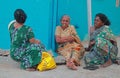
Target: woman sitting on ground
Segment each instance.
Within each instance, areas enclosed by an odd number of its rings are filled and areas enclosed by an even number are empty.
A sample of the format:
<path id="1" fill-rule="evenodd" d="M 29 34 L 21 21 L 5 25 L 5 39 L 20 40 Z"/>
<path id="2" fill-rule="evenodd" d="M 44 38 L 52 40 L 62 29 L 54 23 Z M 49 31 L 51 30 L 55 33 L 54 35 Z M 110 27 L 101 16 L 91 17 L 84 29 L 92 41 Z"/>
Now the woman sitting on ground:
<path id="1" fill-rule="evenodd" d="M 89 47 L 85 50 L 89 50 L 90 51 L 86 56 L 85 54 L 85 58 L 84 58 L 86 66 L 95 65 L 99 65 L 100 63 L 101 67 L 105 67 L 109 66 L 114 62 L 116 62 L 116 58 L 118 53 L 118 51 L 116 39 L 112 31 L 109 26 L 110 26 L 110 23 L 107 17 L 105 17 L 107 16 L 101 13 L 100 13 L 96 14 L 96 16 L 94 22 L 94 29 L 91 29 L 95 31 L 91 33 L 90 38 Z"/>
<path id="2" fill-rule="evenodd" d="M 58 53 L 65 57 L 66 61 L 66 65 L 69 69 L 70 68 L 74 70 L 77 70 L 77 66 L 81 65 L 80 64 L 80 60 L 83 56 L 84 54 L 84 50 L 83 45 L 82 45 L 80 40 L 74 27 L 75 26 L 70 25 L 70 17 L 66 15 L 64 15 L 61 19 L 61 24 L 62 24 L 61 26 L 57 26 L 56 29 L 56 34 L 55 32 L 56 40 L 56 41 L 58 45 L 58 50 L 57 48 Z"/>
<path id="3" fill-rule="evenodd" d="M 20 62 L 21 66 L 21 68 L 25 69 L 29 71 L 32 71 L 36 69 L 37 63 L 38 65 L 41 61 L 41 53 L 42 51 L 46 51 L 44 46 L 40 43 L 40 41 L 34 38 L 34 34 L 32 30 L 29 26 L 25 25 L 24 24 L 26 20 L 27 16 L 23 10 L 21 9 L 17 9 L 14 13 L 14 15 L 15 21 L 11 22 L 9 25 L 9 29 L 11 42 L 10 51 L 10 55 L 12 59 L 18 62 Z"/>

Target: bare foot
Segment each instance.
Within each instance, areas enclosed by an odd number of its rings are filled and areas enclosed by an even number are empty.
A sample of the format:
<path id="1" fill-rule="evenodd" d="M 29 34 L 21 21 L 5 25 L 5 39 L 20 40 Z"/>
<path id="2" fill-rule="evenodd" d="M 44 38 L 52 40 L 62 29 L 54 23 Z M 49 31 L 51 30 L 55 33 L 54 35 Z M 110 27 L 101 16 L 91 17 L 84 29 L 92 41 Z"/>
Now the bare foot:
<path id="1" fill-rule="evenodd" d="M 107 62 L 100 66 L 101 67 L 103 67 L 104 68 L 109 66 L 112 65 L 112 61 L 109 59 Z"/>
<path id="2" fill-rule="evenodd" d="M 66 63 L 67 68 L 68 67 L 70 66 L 70 65 L 68 61 Z"/>
<path id="3" fill-rule="evenodd" d="M 25 70 L 30 71 L 35 71 L 37 69 L 30 67 L 32 68 L 28 68 Z"/>
<path id="4" fill-rule="evenodd" d="M 74 70 L 77 70 L 77 66 L 73 63 L 75 62 L 71 62 L 71 64 L 70 68 Z"/>
<path id="5" fill-rule="evenodd" d="M 68 59 L 66 63 L 66 66 L 69 67 L 71 66 L 70 61 L 70 59 Z"/>
<path id="6" fill-rule="evenodd" d="M 77 67 L 73 61 L 68 61 L 66 64 L 67 67 L 74 70 L 77 70 Z"/>

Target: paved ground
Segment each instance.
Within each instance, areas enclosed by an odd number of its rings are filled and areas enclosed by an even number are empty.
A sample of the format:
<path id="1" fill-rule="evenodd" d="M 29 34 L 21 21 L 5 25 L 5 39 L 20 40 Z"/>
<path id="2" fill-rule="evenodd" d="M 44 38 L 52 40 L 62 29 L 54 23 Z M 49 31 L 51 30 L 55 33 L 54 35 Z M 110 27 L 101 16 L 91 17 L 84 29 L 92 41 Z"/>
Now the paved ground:
<path id="1" fill-rule="evenodd" d="M 9 57 L 0 56 L 0 78 L 119 78 L 120 76 L 120 65 L 118 65 L 114 64 L 106 68 L 100 68 L 96 70 L 92 71 L 83 69 L 84 65 L 84 63 L 82 63 L 82 64 L 78 69 L 77 71 L 72 70 L 68 69 L 65 65 L 61 65 L 57 66 L 57 68 L 52 70 L 40 72 L 38 71 L 31 72 L 23 70 L 22 71 L 19 67 L 19 64 L 14 61 L 8 56 Z M 118 44 L 119 50 L 119 55 L 117 56 L 120 56 L 120 38 L 117 38 L 118 42 L 119 46 Z M 86 46 L 85 44 L 84 46 Z"/>

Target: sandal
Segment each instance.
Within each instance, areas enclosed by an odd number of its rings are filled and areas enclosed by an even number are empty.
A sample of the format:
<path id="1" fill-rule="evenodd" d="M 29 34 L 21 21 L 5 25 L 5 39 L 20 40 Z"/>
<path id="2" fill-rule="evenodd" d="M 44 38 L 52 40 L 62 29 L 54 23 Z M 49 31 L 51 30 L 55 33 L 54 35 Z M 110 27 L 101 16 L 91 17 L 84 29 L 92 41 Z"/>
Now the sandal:
<path id="1" fill-rule="evenodd" d="M 120 65 L 120 58 L 119 56 L 116 60 L 118 65 Z"/>
<path id="2" fill-rule="evenodd" d="M 2 53 L 0 53 L 0 56 L 8 56 L 9 54 L 10 53 L 6 51 Z"/>
<path id="3" fill-rule="evenodd" d="M 83 67 L 83 69 L 94 70 L 98 69 L 99 67 L 94 65 L 90 65 L 90 66 Z"/>
<path id="4" fill-rule="evenodd" d="M 6 52 L 1 55 L 3 56 L 8 56 L 9 54 L 10 53 L 6 51 Z"/>
<path id="5" fill-rule="evenodd" d="M 119 65 L 120 65 L 120 60 L 116 60 L 116 64 Z"/>

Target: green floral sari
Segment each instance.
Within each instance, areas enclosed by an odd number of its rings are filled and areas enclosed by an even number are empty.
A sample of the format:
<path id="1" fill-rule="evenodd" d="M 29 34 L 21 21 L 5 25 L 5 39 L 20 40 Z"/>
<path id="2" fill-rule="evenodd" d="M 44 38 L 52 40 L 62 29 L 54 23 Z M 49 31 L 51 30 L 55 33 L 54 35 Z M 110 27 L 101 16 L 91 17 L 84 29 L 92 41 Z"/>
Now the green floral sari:
<path id="1" fill-rule="evenodd" d="M 33 38 L 34 36 L 32 29 L 29 27 L 24 25 L 21 27 L 16 29 L 14 26 L 14 23 L 12 23 L 9 28 L 10 35 L 11 41 L 10 55 L 12 59 L 21 63 L 21 68 L 25 69 L 29 67 L 32 67 L 40 63 L 41 61 L 41 52 L 44 51 L 45 51 L 45 49 L 44 45 L 40 44 L 33 44 L 29 42 L 29 39 Z"/>
<path id="2" fill-rule="evenodd" d="M 93 46 L 92 47 L 92 48 L 88 54 L 86 54 L 84 58 L 86 65 L 100 64 L 104 64 L 108 59 L 110 59 L 114 62 L 116 59 L 118 52 L 117 43 L 115 37 L 112 32 L 110 28 L 108 27 L 110 26 L 102 26 L 102 27 L 94 31 L 90 37 L 90 40 L 94 40 L 95 41 L 95 45 Z"/>

